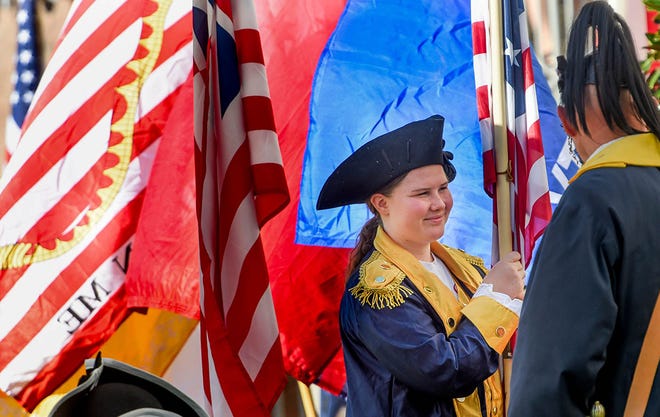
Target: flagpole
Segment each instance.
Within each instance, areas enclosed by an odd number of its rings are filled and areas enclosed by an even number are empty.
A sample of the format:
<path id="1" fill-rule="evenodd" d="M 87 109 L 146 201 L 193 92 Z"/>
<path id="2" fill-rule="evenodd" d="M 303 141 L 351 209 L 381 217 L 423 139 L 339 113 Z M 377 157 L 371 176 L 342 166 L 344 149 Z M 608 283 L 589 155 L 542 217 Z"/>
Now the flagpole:
<path id="1" fill-rule="evenodd" d="M 497 238 L 499 259 L 512 250 L 511 206 L 510 187 L 512 181 L 508 155 L 506 102 L 505 91 L 504 62 L 502 0 L 489 0 L 491 57 L 492 85 L 492 113 L 496 175 L 497 226 L 498 234 Z M 505 402 L 505 413 L 508 408 L 510 387 L 511 366 L 512 358 L 510 346 L 508 343 L 502 356 L 503 390 Z"/>
<path id="2" fill-rule="evenodd" d="M 316 411 L 315 409 L 310 387 L 301 381 L 297 381 L 298 386 L 303 406 L 305 414 L 305 417 L 317 417 Z"/>

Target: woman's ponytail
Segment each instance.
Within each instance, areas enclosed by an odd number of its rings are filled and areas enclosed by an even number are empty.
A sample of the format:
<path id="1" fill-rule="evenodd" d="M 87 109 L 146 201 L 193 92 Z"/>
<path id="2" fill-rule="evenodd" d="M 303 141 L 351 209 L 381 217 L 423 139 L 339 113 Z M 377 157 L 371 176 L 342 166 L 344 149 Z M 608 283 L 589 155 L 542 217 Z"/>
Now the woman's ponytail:
<path id="1" fill-rule="evenodd" d="M 357 243 L 350 255 L 346 278 L 347 279 L 352 275 L 362 259 L 374 248 L 374 241 L 378 227 L 380 223 L 380 216 L 377 214 L 365 223 L 360 232 Z"/>

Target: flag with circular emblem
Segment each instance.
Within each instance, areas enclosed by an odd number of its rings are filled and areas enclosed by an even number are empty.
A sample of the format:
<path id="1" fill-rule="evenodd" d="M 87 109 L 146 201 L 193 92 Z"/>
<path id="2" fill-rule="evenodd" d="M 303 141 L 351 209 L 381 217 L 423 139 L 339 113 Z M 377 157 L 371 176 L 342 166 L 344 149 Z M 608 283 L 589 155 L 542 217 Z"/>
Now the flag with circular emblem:
<path id="1" fill-rule="evenodd" d="M 165 124 L 180 88 L 190 76 L 192 67 L 190 4 L 169 0 L 81 0 L 73 3 L 56 47 L 43 74 L 32 104 L 23 124 L 20 141 L 0 180 L 0 360 L 0 389 L 13 396 L 27 409 L 33 408 L 42 397 L 56 387 L 106 341 L 127 315 L 124 282 L 132 244 L 150 172 Z"/>

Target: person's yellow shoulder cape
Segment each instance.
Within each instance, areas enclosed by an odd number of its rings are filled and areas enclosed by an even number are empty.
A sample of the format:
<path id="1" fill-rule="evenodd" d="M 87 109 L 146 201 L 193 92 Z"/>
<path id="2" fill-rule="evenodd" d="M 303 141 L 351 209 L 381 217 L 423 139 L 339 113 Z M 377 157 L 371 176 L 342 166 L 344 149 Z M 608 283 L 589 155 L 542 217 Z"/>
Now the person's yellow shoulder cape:
<path id="1" fill-rule="evenodd" d="M 646 133 L 635 135 L 627 136 L 613 143 L 587 160 L 584 164 L 570 180 L 569 182 L 573 182 L 585 172 L 594 169 L 608 167 L 618 167 L 623 168 L 630 165 L 639 166 L 660 167 L 660 141 L 653 133 Z"/>

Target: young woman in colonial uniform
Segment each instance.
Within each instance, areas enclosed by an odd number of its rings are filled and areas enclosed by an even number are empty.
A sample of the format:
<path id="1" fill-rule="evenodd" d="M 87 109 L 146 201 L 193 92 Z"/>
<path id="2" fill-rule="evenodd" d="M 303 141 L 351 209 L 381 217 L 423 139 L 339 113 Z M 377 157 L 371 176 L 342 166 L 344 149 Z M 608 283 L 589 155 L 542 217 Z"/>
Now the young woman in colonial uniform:
<path id="1" fill-rule="evenodd" d="M 449 184 L 456 175 L 451 154 L 443 151 L 443 117 L 435 115 L 425 120 L 413 122 L 368 142 L 351 155 L 331 174 L 320 193 L 317 208 L 321 209 L 366 202 L 375 216 L 364 226 L 350 263 L 346 288 L 340 307 L 340 324 L 347 375 L 347 417 L 427 417 L 472 416 L 491 417 L 503 415 L 504 409 L 499 371 L 499 357 L 517 326 L 523 291 L 524 272 L 517 252 L 511 252 L 488 273 L 482 260 L 437 242 L 442 236 L 453 205 Z"/>

